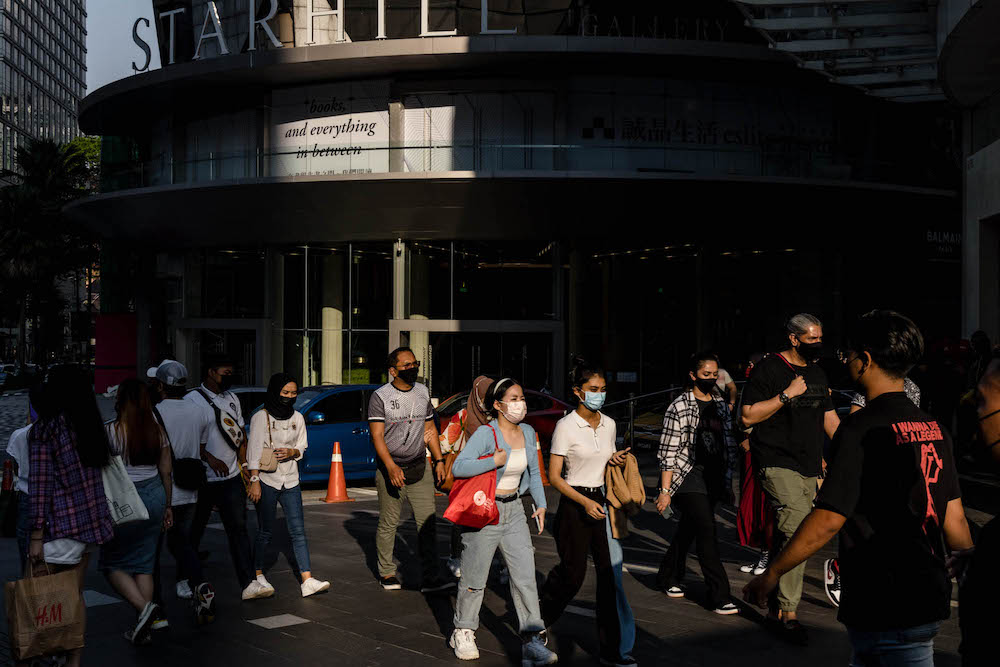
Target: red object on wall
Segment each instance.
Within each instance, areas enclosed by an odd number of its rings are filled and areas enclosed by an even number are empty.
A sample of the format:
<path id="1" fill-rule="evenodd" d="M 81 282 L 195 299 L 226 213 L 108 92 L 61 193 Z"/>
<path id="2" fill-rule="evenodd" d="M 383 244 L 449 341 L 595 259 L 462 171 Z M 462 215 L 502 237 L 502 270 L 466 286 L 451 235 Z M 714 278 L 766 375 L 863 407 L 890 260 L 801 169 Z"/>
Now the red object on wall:
<path id="1" fill-rule="evenodd" d="M 95 379 L 95 392 L 104 393 L 110 387 L 118 384 L 123 380 L 137 375 L 137 322 L 135 314 L 126 313 L 124 314 L 100 314 L 96 316 L 95 336 L 96 340 Z"/>

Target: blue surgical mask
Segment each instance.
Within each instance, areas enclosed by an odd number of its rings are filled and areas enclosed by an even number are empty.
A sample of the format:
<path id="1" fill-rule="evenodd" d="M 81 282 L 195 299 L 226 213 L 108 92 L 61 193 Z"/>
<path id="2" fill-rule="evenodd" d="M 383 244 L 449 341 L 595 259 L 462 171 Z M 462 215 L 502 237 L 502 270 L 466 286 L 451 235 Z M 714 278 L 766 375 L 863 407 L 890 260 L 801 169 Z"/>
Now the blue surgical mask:
<path id="1" fill-rule="evenodd" d="M 600 410 L 604 405 L 606 398 L 606 392 L 592 392 L 586 391 L 583 403 L 587 408 L 595 412 Z"/>

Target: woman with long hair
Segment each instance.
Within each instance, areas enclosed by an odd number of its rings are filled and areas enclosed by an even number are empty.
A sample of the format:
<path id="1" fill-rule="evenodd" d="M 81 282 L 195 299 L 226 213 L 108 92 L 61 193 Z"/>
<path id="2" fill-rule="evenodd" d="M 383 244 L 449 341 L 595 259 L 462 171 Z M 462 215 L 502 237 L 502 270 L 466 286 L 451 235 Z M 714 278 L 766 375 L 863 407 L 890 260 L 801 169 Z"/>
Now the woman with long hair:
<path id="1" fill-rule="evenodd" d="M 561 419 L 553 432 L 548 475 L 550 482 L 562 495 L 556 520 L 555 538 L 560 561 L 549 573 L 542 588 L 541 606 L 546 626 L 554 624 L 579 591 L 586 577 L 588 553 L 592 556 L 597 576 L 596 615 L 601 665 L 636 665 L 631 655 L 635 639 L 634 619 L 622 585 L 623 552 L 619 541 L 614 538 L 608 517 L 605 478 L 607 466 L 624 466 L 628 450 L 616 451 L 616 425 L 614 420 L 601 412 L 607 393 L 606 372 L 576 356 L 570 378 L 572 390 L 579 403 L 576 409 Z"/>
<path id="2" fill-rule="evenodd" d="M 720 560 L 714 510 L 717 503 L 734 501 L 731 485 L 736 466 L 737 455 L 727 403 L 715 389 L 718 376 L 718 359 L 712 353 L 698 353 L 691 358 L 688 381 L 690 389 L 676 398 L 667 409 L 664 420 L 664 430 L 658 454 L 661 471 L 661 484 L 655 507 L 661 512 L 673 504 L 680 510 L 680 523 L 672 542 L 661 563 L 657 577 L 657 585 L 669 598 L 681 598 L 685 595 L 681 585 L 685 575 L 687 552 L 694 541 L 708 590 L 708 606 L 720 615 L 733 615 L 739 611 L 731 600 L 729 580 Z"/>
<path id="3" fill-rule="evenodd" d="M 527 409 L 522 387 L 510 377 L 491 383 L 486 393 L 485 405 L 492 422 L 477 429 L 453 464 L 453 473 L 456 478 L 468 478 L 495 471 L 496 481 L 495 503 L 499 511 L 499 523 L 478 529 L 462 529 L 462 571 L 458 589 L 453 633 L 449 643 L 460 660 L 471 660 L 480 657 L 474 636 L 479 624 L 479 614 L 494 554 L 499 548 L 509 568 L 512 594 L 522 637 L 522 667 L 557 663 L 558 656 L 546 648 L 541 634 L 544 630 L 536 585 L 534 554 L 521 495 L 529 491 L 536 507 L 532 515 L 539 533 L 543 531 L 546 503 L 537 457 L 531 454 L 536 432 L 523 422 Z"/>
<path id="4" fill-rule="evenodd" d="M 301 582 L 300 591 L 303 598 L 327 590 L 331 584 L 312 577 L 308 545 L 305 531 L 301 489 L 298 473 L 298 464 L 308 445 L 305 421 L 302 415 L 293 408 L 298 394 L 298 385 L 296 379 L 284 373 L 276 373 L 270 379 L 263 407 L 251 419 L 247 456 L 251 477 L 249 497 L 257 506 L 258 529 L 254 551 L 254 561 L 256 580 L 263 590 L 273 593 L 274 589 L 264 574 L 265 556 L 272 537 L 273 527 L 279 502 L 283 509 Z M 266 447 L 277 461 L 277 467 L 272 471 L 260 470 Z"/>
<path id="5" fill-rule="evenodd" d="M 112 453 L 121 456 L 129 476 L 149 514 L 149 519 L 117 526 L 114 539 L 102 547 L 100 567 L 111 585 L 138 613 L 137 621 L 133 629 L 124 634 L 134 644 L 147 643 L 154 622 L 161 616 L 162 610 L 154 601 L 154 571 L 160 534 L 170 528 L 173 519 L 170 507 L 172 490 L 172 458 L 168 439 L 154 414 L 149 388 L 140 380 L 133 378 L 123 381 L 118 388 L 115 407 L 117 418 L 105 426 Z"/>
<path id="6" fill-rule="evenodd" d="M 31 529 L 29 540 L 29 557 L 33 571 L 54 573 L 71 569 L 77 571 L 81 592 L 88 559 L 86 551 L 89 546 L 104 544 L 113 538 L 113 524 L 104 492 L 101 470 L 109 461 L 109 446 L 89 376 L 76 367 L 60 367 L 50 371 L 34 405 L 39 417 L 29 433 L 29 470 L 28 477 Z M 67 665 L 79 667 L 83 648 L 69 652 Z"/>

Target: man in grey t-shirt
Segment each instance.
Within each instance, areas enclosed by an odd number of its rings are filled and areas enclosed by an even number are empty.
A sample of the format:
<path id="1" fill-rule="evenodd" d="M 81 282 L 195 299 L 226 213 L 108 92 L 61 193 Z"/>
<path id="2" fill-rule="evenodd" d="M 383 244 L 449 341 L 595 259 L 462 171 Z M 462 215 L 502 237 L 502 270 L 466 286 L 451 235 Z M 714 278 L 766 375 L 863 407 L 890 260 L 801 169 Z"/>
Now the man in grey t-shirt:
<path id="1" fill-rule="evenodd" d="M 417 525 L 418 545 L 423 571 L 422 592 L 439 591 L 455 585 L 440 579 L 436 541 L 435 482 L 443 482 L 445 474 L 437 430 L 434 423 L 434 411 L 427 388 L 416 381 L 420 365 L 410 348 L 402 347 L 390 353 L 387 363 L 391 380 L 372 394 L 369 404 L 370 431 L 378 458 L 376 485 L 379 501 L 379 518 L 376 539 L 380 582 L 385 590 L 397 590 L 401 588 L 393 558 L 395 539 L 403 501 L 409 501 Z M 427 465 L 425 448 L 430 448 L 434 466 Z"/>

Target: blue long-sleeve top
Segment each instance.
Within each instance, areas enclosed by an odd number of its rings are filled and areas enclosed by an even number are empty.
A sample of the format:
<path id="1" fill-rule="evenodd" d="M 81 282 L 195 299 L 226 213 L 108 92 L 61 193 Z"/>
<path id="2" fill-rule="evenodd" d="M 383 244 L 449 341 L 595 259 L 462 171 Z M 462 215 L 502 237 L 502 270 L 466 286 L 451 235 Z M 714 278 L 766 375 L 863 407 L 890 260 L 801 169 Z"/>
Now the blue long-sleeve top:
<path id="1" fill-rule="evenodd" d="M 476 430 L 453 463 L 452 472 L 455 478 L 470 478 L 494 470 L 498 481 L 502 478 L 507 464 L 497 469 L 492 456 L 495 452 L 497 445 L 510 455 L 512 448 L 505 442 L 501 430 L 496 425 L 483 425 Z M 529 425 L 521 422 L 520 427 L 523 434 L 526 453 L 527 467 L 521 477 L 518 494 L 522 495 L 529 490 L 536 508 L 545 508 L 547 505 L 540 473 L 537 452 L 535 430 Z M 494 441 L 494 430 L 497 437 Z"/>

